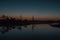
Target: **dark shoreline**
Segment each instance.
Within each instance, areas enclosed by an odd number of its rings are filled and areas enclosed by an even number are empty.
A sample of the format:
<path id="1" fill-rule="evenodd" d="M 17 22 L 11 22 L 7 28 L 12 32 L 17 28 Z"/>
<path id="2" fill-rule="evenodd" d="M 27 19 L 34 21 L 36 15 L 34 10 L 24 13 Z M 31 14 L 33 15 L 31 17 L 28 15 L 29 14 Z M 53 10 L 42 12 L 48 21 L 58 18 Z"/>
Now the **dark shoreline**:
<path id="1" fill-rule="evenodd" d="M 11 19 L 13 20 L 0 20 L 0 26 L 3 26 L 1 25 L 6 26 L 10 26 L 8 25 L 15 26 L 13 25 L 17 26 L 24 25 L 36 24 L 47 24 L 56 23 L 60 23 L 60 21 L 48 21 L 42 20 L 44 21 L 40 20 L 17 20 Z"/>

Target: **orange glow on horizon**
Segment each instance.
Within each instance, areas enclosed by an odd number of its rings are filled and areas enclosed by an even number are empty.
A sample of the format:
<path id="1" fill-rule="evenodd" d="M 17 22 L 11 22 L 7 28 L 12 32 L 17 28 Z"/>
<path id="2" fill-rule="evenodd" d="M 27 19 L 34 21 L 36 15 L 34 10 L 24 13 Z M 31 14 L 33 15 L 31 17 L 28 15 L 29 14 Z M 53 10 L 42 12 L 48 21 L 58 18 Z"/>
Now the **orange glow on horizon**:
<path id="1" fill-rule="evenodd" d="M 34 20 L 60 20 L 60 18 L 58 17 L 50 16 L 52 17 L 48 16 L 49 17 L 45 16 L 47 17 L 41 16 L 43 17 L 39 16 L 34 16 Z M 21 16 L 22 18 L 22 20 L 27 19 L 28 20 L 32 20 L 32 16 Z M 10 18 L 11 17 L 17 19 L 17 20 L 20 19 L 20 16 L 7 16 Z M 1 17 L 1 16 L 0 15 L 0 17 Z"/>

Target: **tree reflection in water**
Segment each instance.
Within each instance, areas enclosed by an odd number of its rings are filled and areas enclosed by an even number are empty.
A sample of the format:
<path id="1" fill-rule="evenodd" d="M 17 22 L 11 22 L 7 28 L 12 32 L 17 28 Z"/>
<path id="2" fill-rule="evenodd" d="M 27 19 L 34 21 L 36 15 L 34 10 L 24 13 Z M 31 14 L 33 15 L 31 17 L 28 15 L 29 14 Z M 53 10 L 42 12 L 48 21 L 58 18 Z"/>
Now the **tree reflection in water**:
<path id="1" fill-rule="evenodd" d="M 5 32 L 10 32 L 8 31 L 16 28 L 18 28 L 20 30 L 23 28 L 21 27 L 27 28 L 27 25 L 22 25 L 24 26 L 1 26 L 0 31 L 3 35 Z M 32 31 L 34 27 L 32 25 Z"/>
<path id="2" fill-rule="evenodd" d="M 1 29 L 1 33 L 4 34 L 4 33 L 9 31 L 10 29 L 11 31 L 11 28 L 6 26 L 7 27 L 3 26 Z"/>
<path id="3" fill-rule="evenodd" d="M 21 26 L 18 26 L 18 29 L 21 30 L 22 29 Z"/>
<path id="4" fill-rule="evenodd" d="M 32 30 L 34 30 L 35 25 L 32 25 Z"/>

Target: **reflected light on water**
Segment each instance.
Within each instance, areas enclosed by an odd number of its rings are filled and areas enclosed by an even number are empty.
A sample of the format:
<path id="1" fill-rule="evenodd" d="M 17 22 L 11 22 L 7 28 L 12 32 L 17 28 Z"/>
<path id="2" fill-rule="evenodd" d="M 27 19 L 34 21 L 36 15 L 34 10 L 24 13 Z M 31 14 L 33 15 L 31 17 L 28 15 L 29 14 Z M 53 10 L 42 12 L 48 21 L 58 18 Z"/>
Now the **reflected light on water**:
<path id="1" fill-rule="evenodd" d="M 31 38 L 35 36 L 36 38 L 36 36 L 39 37 L 37 36 L 43 37 L 48 36 L 46 37 L 50 36 L 54 35 L 52 36 L 60 35 L 60 28 L 56 28 L 49 26 L 51 25 L 45 24 L 36 24 L 34 25 L 30 25 L 20 26 L 5 28 L 7 27 L 2 28 L 4 27 L 0 27 L 0 37 L 5 38 L 5 37 L 8 38 L 6 37 L 10 38 L 14 38 L 15 36 L 15 38 L 19 37 L 24 38 L 22 37 L 27 37 Z"/>

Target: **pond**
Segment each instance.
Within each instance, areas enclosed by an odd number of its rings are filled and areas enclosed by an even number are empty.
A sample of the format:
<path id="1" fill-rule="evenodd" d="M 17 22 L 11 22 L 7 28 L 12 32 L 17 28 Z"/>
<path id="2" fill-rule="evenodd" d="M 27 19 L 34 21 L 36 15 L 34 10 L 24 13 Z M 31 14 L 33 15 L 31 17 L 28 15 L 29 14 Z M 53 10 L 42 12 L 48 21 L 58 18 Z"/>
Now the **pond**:
<path id="1" fill-rule="evenodd" d="M 36 24 L 34 25 L 29 25 L 21 26 L 17 26 L 14 28 L 15 27 L 8 29 L 10 28 L 5 28 L 5 29 L 1 27 L 0 28 L 0 40 L 19 40 L 17 39 L 22 40 L 32 40 L 36 39 L 34 40 L 42 39 L 40 40 L 49 39 L 47 40 L 51 39 L 49 40 L 58 39 L 60 38 L 60 28 L 53 27 L 47 24 Z"/>

